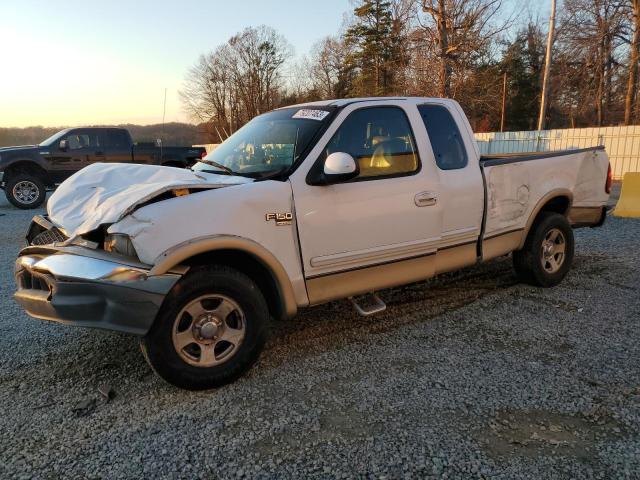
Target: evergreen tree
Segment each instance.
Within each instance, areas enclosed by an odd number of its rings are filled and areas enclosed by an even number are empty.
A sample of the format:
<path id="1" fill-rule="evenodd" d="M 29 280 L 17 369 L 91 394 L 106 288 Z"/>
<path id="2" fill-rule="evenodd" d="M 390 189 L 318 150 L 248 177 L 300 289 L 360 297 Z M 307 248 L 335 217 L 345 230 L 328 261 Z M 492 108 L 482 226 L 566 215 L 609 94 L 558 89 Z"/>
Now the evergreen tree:
<path id="1" fill-rule="evenodd" d="M 544 53 L 543 48 L 544 44 L 543 36 L 538 27 L 530 24 L 528 28 L 518 33 L 514 41 L 506 47 L 501 63 L 501 71 L 506 72 L 508 81 L 505 124 L 505 129 L 510 131 L 527 130 L 532 130 L 536 128 L 535 113 L 539 107 L 541 88 L 541 72 Z"/>
<path id="2" fill-rule="evenodd" d="M 384 0 L 364 0 L 354 10 L 356 21 L 346 32 L 344 38 L 349 50 L 346 61 L 349 70 L 353 71 L 355 75 L 351 94 L 359 96 L 374 95 L 385 95 L 391 93 L 394 87 L 393 65 L 401 56 L 402 42 L 398 32 L 394 25 L 390 1 Z"/>

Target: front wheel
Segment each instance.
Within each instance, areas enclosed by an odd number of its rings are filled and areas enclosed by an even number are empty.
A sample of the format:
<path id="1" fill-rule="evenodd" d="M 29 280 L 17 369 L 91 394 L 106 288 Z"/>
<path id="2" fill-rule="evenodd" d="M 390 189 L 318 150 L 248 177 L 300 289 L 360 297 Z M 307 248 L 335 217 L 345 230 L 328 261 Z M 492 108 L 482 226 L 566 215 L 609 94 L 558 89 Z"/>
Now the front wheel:
<path id="1" fill-rule="evenodd" d="M 536 286 L 551 287 L 560 283 L 569 271 L 573 260 L 574 252 L 574 240 L 573 231 L 568 221 L 563 215 L 552 212 L 542 212 L 529 233 L 523 249 L 513 253 L 513 262 L 515 271 L 520 281 Z"/>
<path id="2" fill-rule="evenodd" d="M 221 386 L 234 380 L 255 364 L 264 346 L 269 316 L 265 299 L 255 283 L 243 273 L 225 266 L 210 266 L 193 269 L 171 291 L 150 331 L 141 341 L 141 348 L 149 364 L 164 379 L 175 386 L 192 390 L 203 390 Z"/>
<path id="3" fill-rule="evenodd" d="M 46 195 L 46 187 L 43 181 L 36 176 L 26 173 L 19 172 L 11 174 L 5 183 L 5 194 L 9 202 L 18 208 L 23 209 L 33 209 L 39 207 L 45 201 Z"/>

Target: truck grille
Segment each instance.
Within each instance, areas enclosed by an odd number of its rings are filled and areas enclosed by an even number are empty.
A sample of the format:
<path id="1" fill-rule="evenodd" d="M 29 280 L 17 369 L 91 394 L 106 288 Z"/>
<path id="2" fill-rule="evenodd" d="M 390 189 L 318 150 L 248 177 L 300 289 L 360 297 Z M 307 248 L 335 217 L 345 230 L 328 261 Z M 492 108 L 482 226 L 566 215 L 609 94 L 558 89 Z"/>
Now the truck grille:
<path id="1" fill-rule="evenodd" d="M 35 246 L 39 246 L 52 244 L 56 242 L 61 242 L 65 241 L 69 238 L 55 227 L 54 227 L 49 230 L 45 230 L 38 234 L 31 240 L 30 244 Z"/>
<path id="2" fill-rule="evenodd" d="M 20 290 L 35 290 L 51 292 L 50 284 L 51 280 L 49 276 L 45 274 L 32 272 L 26 269 L 17 273 L 16 276 L 17 283 Z"/>

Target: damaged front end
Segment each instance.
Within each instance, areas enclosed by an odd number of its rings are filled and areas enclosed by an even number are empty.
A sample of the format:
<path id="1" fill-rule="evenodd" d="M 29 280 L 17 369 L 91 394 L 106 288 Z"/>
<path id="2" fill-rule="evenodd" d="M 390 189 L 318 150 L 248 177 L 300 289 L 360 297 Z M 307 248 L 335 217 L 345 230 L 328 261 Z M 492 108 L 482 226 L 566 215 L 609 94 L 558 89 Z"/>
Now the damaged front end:
<path id="1" fill-rule="evenodd" d="M 31 317 L 78 326 L 106 329 L 143 336 L 147 333 L 154 321 L 166 295 L 185 272 L 178 269 L 162 275 L 150 275 L 151 267 L 139 261 L 129 242 L 108 235 L 104 226 L 84 235 L 70 238 L 63 228 L 56 226 L 45 216 L 34 216 L 28 229 L 26 238 L 28 246 L 21 251 L 15 265 L 16 292 L 15 299 Z"/>
<path id="2" fill-rule="evenodd" d="M 48 201 L 48 215 L 34 217 L 26 236 L 28 246 L 21 251 L 15 265 L 16 291 L 15 298 L 28 314 L 36 318 L 74 325 L 107 329 L 144 336 L 150 329 L 167 294 L 188 269 L 179 266 L 162 275 L 152 275 L 149 258 L 141 260 L 130 237 L 120 232 L 110 232 L 109 227 L 125 219 L 143 229 L 151 222 L 137 222 L 134 217 L 138 210 L 153 203 L 179 201 L 181 197 L 208 190 L 249 182 L 246 178 L 207 174 L 200 175 L 185 170 L 154 166 L 93 164 L 72 176 L 59 187 Z"/>
<path id="3" fill-rule="evenodd" d="M 65 246 L 29 246 L 22 250 L 15 264 L 15 275 L 17 288 L 15 299 L 31 317 L 79 326 L 101 328 L 144 336 L 150 328 L 166 296 L 184 272 L 175 271 L 160 275 L 150 275 L 150 267 L 140 263 L 131 258 L 75 245 Z"/>

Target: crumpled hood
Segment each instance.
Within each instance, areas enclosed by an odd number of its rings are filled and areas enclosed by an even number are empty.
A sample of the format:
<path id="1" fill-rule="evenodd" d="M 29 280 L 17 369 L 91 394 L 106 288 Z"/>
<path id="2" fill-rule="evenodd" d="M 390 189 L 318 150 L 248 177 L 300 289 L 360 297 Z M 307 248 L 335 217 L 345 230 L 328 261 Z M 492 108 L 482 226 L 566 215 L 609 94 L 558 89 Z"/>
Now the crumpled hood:
<path id="1" fill-rule="evenodd" d="M 177 168 L 149 165 L 95 163 L 81 170 L 63 182 L 48 200 L 47 208 L 50 220 L 63 229 L 72 238 L 91 231 L 103 224 L 115 223 L 127 215 L 139 205 L 148 201 L 167 191 L 188 188 L 208 189 L 253 182 L 251 178 L 206 173 Z"/>

